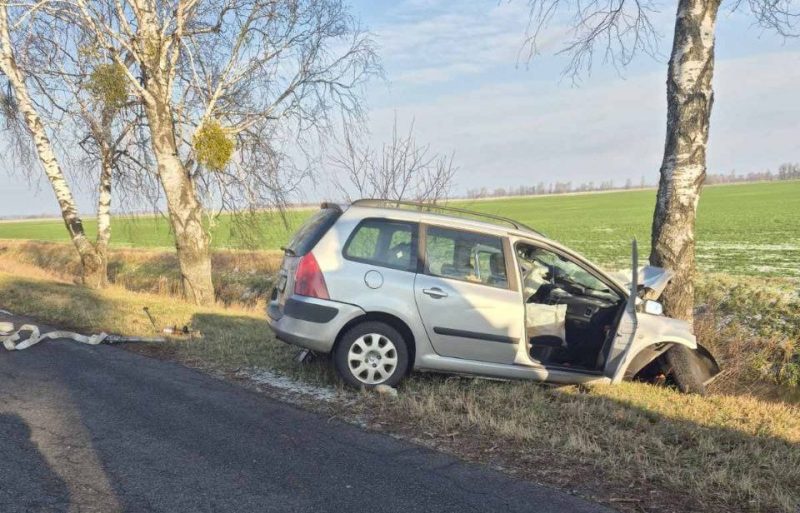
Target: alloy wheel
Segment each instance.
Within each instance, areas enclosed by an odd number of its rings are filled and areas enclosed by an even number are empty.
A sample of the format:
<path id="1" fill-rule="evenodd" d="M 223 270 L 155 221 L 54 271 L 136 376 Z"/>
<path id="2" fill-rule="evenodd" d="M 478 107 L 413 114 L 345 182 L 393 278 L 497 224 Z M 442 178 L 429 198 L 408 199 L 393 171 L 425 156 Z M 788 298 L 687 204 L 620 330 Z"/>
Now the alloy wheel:
<path id="1" fill-rule="evenodd" d="M 349 369 L 353 376 L 361 382 L 368 385 L 375 385 L 386 381 L 394 372 L 397 367 L 398 361 L 397 351 L 393 342 L 385 336 L 378 333 L 371 333 L 360 336 L 352 343 L 348 352 L 347 360 Z"/>

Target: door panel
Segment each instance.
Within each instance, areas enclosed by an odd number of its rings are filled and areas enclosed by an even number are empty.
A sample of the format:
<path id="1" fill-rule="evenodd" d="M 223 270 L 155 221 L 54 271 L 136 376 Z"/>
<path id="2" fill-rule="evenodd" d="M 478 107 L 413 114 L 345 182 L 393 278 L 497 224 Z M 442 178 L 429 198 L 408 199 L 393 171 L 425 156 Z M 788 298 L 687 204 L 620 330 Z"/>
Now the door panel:
<path id="1" fill-rule="evenodd" d="M 524 309 L 518 287 L 509 284 L 506 258 L 510 247 L 501 237 L 437 226 L 424 226 L 423 246 L 424 262 L 422 272 L 415 278 L 415 298 L 426 331 L 435 351 L 440 355 L 487 362 L 512 364 L 524 333 Z"/>
<path id="2" fill-rule="evenodd" d="M 520 294 L 514 291 L 474 283 L 418 274 L 415 281 L 415 298 L 427 333 L 436 352 L 441 355 L 490 362 L 512 364 L 519 344 L 523 337 L 524 312 Z"/>

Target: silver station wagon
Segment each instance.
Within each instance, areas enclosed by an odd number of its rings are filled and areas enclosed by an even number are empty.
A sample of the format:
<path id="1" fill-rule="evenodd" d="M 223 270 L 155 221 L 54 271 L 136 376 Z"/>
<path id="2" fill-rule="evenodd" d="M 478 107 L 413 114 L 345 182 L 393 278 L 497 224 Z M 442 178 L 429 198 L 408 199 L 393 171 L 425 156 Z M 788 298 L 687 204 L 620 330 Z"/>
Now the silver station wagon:
<path id="1" fill-rule="evenodd" d="M 359 200 L 346 207 L 326 203 L 300 229 L 289 244 L 268 307 L 269 324 L 278 339 L 315 353 L 330 354 L 342 379 L 354 387 L 395 386 L 413 370 L 465 374 L 508 379 L 526 379 L 561 384 L 617 383 L 625 379 L 671 380 L 684 391 L 700 393 L 720 370 L 709 352 L 698 345 L 689 323 L 664 316 L 657 299 L 670 277 L 663 269 L 637 266 L 635 241 L 633 248 L 633 270 L 627 275 L 607 273 L 570 249 L 511 219 L 453 208 L 384 200 Z"/>

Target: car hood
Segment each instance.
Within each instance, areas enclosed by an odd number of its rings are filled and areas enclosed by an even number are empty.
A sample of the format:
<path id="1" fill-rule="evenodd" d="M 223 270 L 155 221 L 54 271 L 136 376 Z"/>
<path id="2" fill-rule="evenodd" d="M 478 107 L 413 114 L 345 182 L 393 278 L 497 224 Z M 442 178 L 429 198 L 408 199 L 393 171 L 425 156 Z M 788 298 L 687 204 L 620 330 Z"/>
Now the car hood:
<path id="1" fill-rule="evenodd" d="M 652 290 L 656 298 L 660 296 L 674 273 L 663 268 L 652 266 L 641 266 L 638 271 L 638 283 L 640 287 Z M 630 271 L 621 271 L 612 274 L 612 277 L 621 285 L 629 290 L 632 277 Z"/>

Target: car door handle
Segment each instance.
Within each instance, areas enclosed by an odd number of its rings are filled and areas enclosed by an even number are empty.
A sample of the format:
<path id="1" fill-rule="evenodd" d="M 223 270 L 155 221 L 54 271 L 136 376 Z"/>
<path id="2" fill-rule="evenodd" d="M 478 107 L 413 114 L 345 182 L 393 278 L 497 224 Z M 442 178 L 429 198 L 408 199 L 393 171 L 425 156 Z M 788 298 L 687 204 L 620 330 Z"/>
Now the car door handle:
<path id="1" fill-rule="evenodd" d="M 434 287 L 429 289 L 423 289 L 423 293 L 430 296 L 430 297 L 438 299 L 439 298 L 444 298 L 449 295 L 438 287 Z"/>

